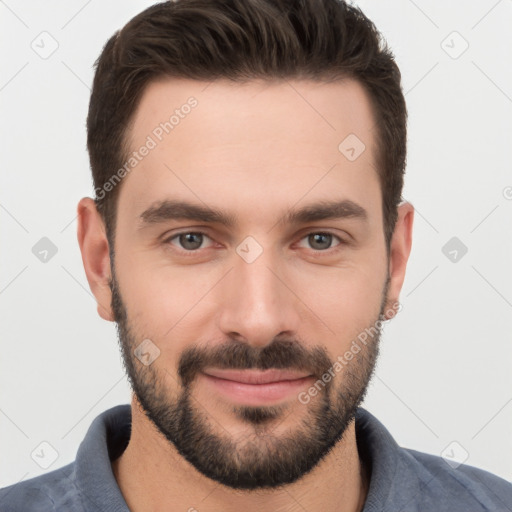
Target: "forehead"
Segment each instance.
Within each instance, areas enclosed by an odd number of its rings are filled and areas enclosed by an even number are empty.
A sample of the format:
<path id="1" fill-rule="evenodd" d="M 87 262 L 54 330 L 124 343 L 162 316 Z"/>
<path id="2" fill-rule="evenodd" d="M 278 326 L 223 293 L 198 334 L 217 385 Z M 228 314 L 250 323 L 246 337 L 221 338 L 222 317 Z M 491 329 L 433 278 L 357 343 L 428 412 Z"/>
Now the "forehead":
<path id="1" fill-rule="evenodd" d="M 372 132 L 375 123 L 368 94 L 359 82 L 349 77 L 328 83 L 305 80 L 254 80 L 246 82 L 234 82 L 223 79 L 210 82 L 182 79 L 161 78 L 150 83 L 146 86 L 132 120 L 128 133 L 129 139 L 135 144 L 146 135 L 153 134 L 158 141 L 171 133 L 174 139 L 179 138 L 180 130 L 175 130 L 184 119 L 191 118 L 186 124 L 193 124 L 197 138 L 210 134 L 213 123 L 218 143 L 227 138 L 231 141 L 235 134 L 233 128 L 244 126 L 244 132 L 239 136 L 249 135 L 255 130 L 264 128 L 269 132 L 277 128 L 287 128 L 281 134 L 281 142 L 296 141 L 298 135 L 309 135 L 312 140 L 318 138 L 311 132 L 336 141 L 350 130 L 367 144 L 372 144 Z M 172 125 L 171 131 L 166 131 L 163 126 L 168 122 Z M 308 124 L 296 124 L 297 119 Z"/>
<path id="2" fill-rule="evenodd" d="M 375 160 L 375 122 L 368 94 L 356 80 L 348 79 L 327 83 L 299 80 L 266 81 L 258 80 L 241 83 L 219 80 L 211 82 L 165 78 L 150 83 L 145 90 L 132 120 L 127 139 L 131 151 L 137 154 L 125 179 L 119 199 L 133 210 L 144 210 L 150 202 L 169 198 L 194 199 L 207 203 L 228 201 L 243 208 L 251 198 L 270 204 L 272 198 L 295 201 L 305 194 L 341 197 L 343 189 L 362 192 L 362 184 L 370 191 L 379 188 Z"/>

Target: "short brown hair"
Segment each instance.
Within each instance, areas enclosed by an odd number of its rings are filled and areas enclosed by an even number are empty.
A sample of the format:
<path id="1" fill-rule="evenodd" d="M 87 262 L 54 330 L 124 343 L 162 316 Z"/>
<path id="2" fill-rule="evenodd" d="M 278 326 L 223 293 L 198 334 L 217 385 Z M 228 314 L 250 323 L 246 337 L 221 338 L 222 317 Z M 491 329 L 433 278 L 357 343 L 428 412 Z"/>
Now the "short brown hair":
<path id="1" fill-rule="evenodd" d="M 340 0 L 175 0 L 158 3 L 138 14 L 108 40 L 95 64 L 96 69 L 87 120 L 87 143 L 95 190 L 95 202 L 105 224 L 109 241 L 113 243 L 115 228 L 117 199 L 121 186 L 104 187 L 128 159 L 127 131 L 145 88 L 154 79 L 165 77 L 184 78 L 211 81 L 221 77 L 241 82 L 253 79 L 307 79 L 320 82 L 346 77 L 355 78 L 369 94 L 376 122 L 376 159 L 382 194 L 385 239 L 388 248 L 397 218 L 397 207 L 400 202 L 406 161 L 406 133 L 407 111 L 401 85 L 401 75 L 393 55 L 375 26 L 359 9 Z"/>

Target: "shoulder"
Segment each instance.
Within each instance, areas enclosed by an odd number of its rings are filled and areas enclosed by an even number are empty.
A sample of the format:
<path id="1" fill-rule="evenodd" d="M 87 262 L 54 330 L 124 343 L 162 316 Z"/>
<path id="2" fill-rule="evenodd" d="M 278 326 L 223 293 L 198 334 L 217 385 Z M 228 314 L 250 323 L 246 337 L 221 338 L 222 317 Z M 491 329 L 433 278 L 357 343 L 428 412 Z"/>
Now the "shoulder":
<path id="1" fill-rule="evenodd" d="M 74 462 L 45 474 L 16 483 L 0 489 L 0 512 L 51 512 L 64 510 L 82 511 L 81 493 L 75 484 L 73 476 Z"/>
<path id="2" fill-rule="evenodd" d="M 101 510 L 101 503 L 108 503 L 111 510 L 128 510 L 113 474 L 110 461 L 117 457 L 127 445 L 130 434 L 131 422 L 131 410 L 129 405 L 120 405 L 103 412 L 94 419 L 79 447 L 75 460 L 67 465 L 44 474 L 0 489 L 0 512 L 84 512 Z"/>
<path id="3" fill-rule="evenodd" d="M 512 511 L 512 483 L 487 471 L 465 464 L 450 464 L 442 457 L 429 454 L 410 449 L 402 448 L 402 456 L 406 464 L 414 466 L 421 483 L 422 495 L 421 500 L 428 502 L 442 502 L 444 509 L 453 511 L 462 510 L 470 510 L 464 507 L 472 506 L 472 510 Z"/>
<path id="4" fill-rule="evenodd" d="M 489 472 L 466 464 L 459 465 L 442 457 L 399 446 L 385 426 L 374 416 L 363 408 L 359 408 L 356 417 L 356 438 L 361 459 L 365 461 L 370 469 L 370 486 L 364 511 L 411 512 L 512 512 L 512 483 Z"/>

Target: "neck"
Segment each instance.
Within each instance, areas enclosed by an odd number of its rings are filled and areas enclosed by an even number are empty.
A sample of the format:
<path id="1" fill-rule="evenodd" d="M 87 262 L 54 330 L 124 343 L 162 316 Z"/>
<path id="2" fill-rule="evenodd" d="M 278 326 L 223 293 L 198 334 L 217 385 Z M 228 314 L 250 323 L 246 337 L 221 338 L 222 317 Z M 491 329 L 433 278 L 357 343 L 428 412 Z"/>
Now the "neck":
<path id="1" fill-rule="evenodd" d="M 299 510 L 311 512 L 360 512 L 363 508 L 367 493 L 369 479 L 360 461 L 357 448 L 354 421 L 347 429 L 343 437 L 329 453 L 313 470 L 296 482 L 274 490 L 242 491 L 229 488 L 204 476 L 183 458 L 136 405 L 132 403 L 132 426 L 129 444 L 121 456 L 112 463 L 113 472 L 127 505 L 132 512 L 152 511 L 157 512 L 172 510 L 211 512 L 221 510 L 225 512 L 255 512 L 263 510 L 278 510 L 284 512 Z"/>

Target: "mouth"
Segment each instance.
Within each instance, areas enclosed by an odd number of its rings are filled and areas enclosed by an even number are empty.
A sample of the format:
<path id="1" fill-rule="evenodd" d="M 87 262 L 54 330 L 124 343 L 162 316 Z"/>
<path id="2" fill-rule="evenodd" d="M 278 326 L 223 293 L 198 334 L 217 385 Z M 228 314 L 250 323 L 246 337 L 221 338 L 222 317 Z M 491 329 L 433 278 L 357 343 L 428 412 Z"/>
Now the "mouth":
<path id="1" fill-rule="evenodd" d="M 258 370 L 226 370 L 213 368 L 204 370 L 200 375 L 211 389 L 232 401 L 247 405 L 263 405 L 278 402 L 295 396 L 314 379 L 312 375 L 297 371 L 271 369 L 262 371 Z"/>

